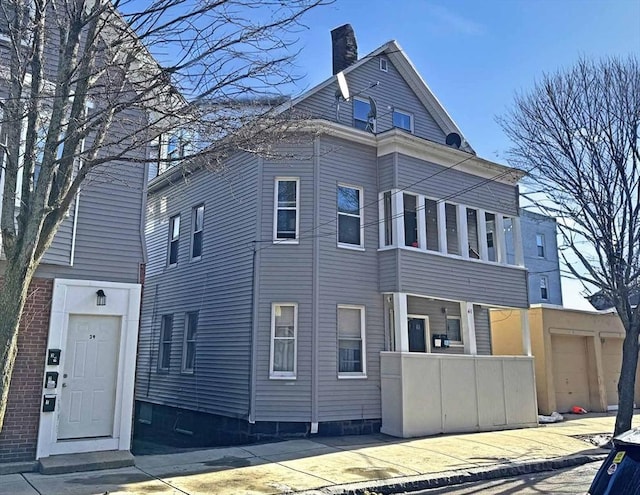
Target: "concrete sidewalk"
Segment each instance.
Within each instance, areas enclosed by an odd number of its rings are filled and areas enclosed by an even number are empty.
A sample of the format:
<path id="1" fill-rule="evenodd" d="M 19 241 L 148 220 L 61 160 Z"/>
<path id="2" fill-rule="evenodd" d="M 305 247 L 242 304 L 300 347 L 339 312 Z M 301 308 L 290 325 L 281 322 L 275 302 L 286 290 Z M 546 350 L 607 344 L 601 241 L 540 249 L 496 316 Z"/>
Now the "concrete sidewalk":
<path id="1" fill-rule="evenodd" d="M 303 493 L 307 495 L 316 494 L 360 493 L 366 488 L 381 493 L 393 493 L 480 479 L 485 479 L 574 465 L 601 459 L 606 452 L 577 437 L 583 435 L 610 434 L 613 430 L 615 415 L 592 415 L 586 416 L 568 416 L 566 422 L 535 428 L 483 433 L 476 433 L 403 440 L 381 435 L 338 437 L 320 437 L 238 447 L 220 448 L 162 455 L 137 456 L 135 467 L 59 475 L 28 473 L 0 476 L 0 494 L 23 495 L 101 495 L 105 494 L 208 495 Z M 640 413 L 634 416 L 634 426 L 640 426 Z"/>

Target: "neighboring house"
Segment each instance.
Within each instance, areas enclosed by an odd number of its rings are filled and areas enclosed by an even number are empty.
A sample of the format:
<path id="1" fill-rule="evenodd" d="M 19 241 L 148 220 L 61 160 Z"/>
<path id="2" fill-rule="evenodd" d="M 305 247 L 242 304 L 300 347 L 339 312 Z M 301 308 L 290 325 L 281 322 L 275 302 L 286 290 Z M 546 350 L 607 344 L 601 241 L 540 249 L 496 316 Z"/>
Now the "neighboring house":
<path id="1" fill-rule="evenodd" d="M 524 264 L 528 271 L 528 278 L 529 304 L 535 304 L 543 303 L 562 306 L 562 296 L 557 239 L 557 230 L 556 219 L 520 208 L 519 212 L 524 256 Z M 507 246 L 507 251 L 510 263 L 515 260 L 515 252 L 513 246 L 510 242 Z M 507 237 L 509 242 L 512 237 Z"/>
<path id="2" fill-rule="evenodd" d="M 332 434 L 382 431 L 399 436 L 537 425 L 532 358 L 492 357 L 488 307 L 508 308 L 526 321 L 527 275 L 520 246 L 517 186 L 521 172 L 477 157 L 395 40 L 358 60 L 348 26 L 334 30 L 334 75 L 285 107 L 312 117 L 303 134 L 277 145 L 268 158 L 241 152 L 230 158 L 221 171 L 168 169 L 149 183 L 146 235 L 149 257 L 142 312 L 136 388 L 136 433 L 186 443 L 238 442 L 292 434 Z M 516 248 L 515 263 L 508 263 L 506 245 L 510 235 Z M 340 95 L 339 82 L 343 78 L 353 94 L 346 102 Z"/>
<path id="3" fill-rule="evenodd" d="M 614 304 L 612 300 L 601 291 L 598 291 L 587 298 L 593 307 L 599 310 L 606 310 L 614 308 Z M 631 306 L 636 307 L 640 302 L 640 289 L 630 289 L 629 301 Z"/>
<path id="4" fill-rule="evenodd" d="M 618 400 L 617 386 L 622 362 L 622 344 L 625 334 L 621 321 L 615 312 L 593 312 L 538 305 L 530 307 L 529 314 L 532 348 L 536 363 L 536 388 L 539 412 L 549 414 L 554 411 L 567 412 L 574 406 L 582 407 L 589 411 L 603 412 L 617 408 Z M 518 331 L 520 324 L 519 316 L 508 310 L 492 310 L 492 344 L 495 353 L 518 355 L 523 353 Z M 640 381 L 636 380 L 636 402 L 640 397 Z"/>
<path id="5" fill-rule="evenodd" d="M 10 389 L 7 412 L 0 436 L 0 463 L 14 463 L 15 469 L 28 470 L 35 460 L 59 454 L 105 451 L 129 451 L 131 436 L 131 420 L 141 292 L 140 277 L 145 259 L 143 232 L 146 196 L 146 166 L 120 162 L 109 162 L 109 177 L 117 177 L 117 183 L 99 174 L 92 175 L 81 190 L 35 275 L 20 325 L 18 353 Z M 128 113 L 132 120 L 122 119 L 112 137 L 126 142 L 139 115 Z M 8 38 L 0 25 L 0 65 L 9 61 L 6 52 Z M 7 96 L 7 71 L 5 66 L 0 77 L 0 101 Z M 58 53 L 55 43 L 50 43 L 47 58 L 53 67 Z M 0 279 L 5 268 L 4 257 L 0 249 Z M 145 158 L 146 150 L 142 148 L 135 152 L 134 158 Z M 3 198 L 0 186 L 0 202 L 14 199 Z M 3 179 L 0 167 L 0 185 Z"/>

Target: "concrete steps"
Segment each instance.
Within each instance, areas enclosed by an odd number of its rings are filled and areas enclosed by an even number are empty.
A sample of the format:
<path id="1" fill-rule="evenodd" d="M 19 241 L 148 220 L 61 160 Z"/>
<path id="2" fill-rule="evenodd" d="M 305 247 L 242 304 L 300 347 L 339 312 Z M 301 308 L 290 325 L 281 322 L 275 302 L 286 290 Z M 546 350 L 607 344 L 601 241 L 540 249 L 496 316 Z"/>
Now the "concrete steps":
<path id="1" fill-rule="evenodd" d="M 43 474 L 62 474 L 67 473 L 98 470 L 111 469 L 133 466 L 135 464 L 133 455 L 128 451 L 104 451 L 100 452 L 95 452 L 72 454 L 56 455 L 45 458 L 39 460 L 39 472 Z"/>

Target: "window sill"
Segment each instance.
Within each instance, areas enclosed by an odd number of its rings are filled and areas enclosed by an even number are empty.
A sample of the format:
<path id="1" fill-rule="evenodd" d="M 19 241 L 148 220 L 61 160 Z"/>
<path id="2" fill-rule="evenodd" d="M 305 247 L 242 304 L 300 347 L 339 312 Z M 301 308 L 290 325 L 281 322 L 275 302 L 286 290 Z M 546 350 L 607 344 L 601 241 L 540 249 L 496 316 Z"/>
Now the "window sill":
<path id="1" fill-rule="evenodd" d="M 274 239 L 273 242 L 274 245 L 282 244 L 287 245 L 298 245 L 300 240 L 296 239 Z"/>
<path id="2" fill-rule="evenodd" d="M 194 370 L 181 370 L 181 375 L 190 376 L 196 375 L 195 374 Z"/>
<path id="3" fill-rule="evenodd" d="M 365 247 L 363 246 L 352 245 L 348 244 L 344 244 L 338 243 L 337 246 L 338 248 L 343 249 L 357 251 L 365 251 Z"/>
<path id="4" fill-rule="evenodd" d="M 269 378 L 271 380 L 295 380 L 298 378 L 294 375 L 270 375 Z"/>
<path id="5" fill-rule="evenodd" d="M 362 373 L 357 374 L 353 373 L 355 374 L 338 374 L 337 378 L 340 380 L 365 379 L 368 378 L 366 374 L 362 374 Z"/>
<path id="6" fill-rule="evenodd" d="M 192 257 L 190 260 L 190 262 L 196 262 L 201 261 L 202 257 L 203 256 L 200 256 L 196 257 Z"/>

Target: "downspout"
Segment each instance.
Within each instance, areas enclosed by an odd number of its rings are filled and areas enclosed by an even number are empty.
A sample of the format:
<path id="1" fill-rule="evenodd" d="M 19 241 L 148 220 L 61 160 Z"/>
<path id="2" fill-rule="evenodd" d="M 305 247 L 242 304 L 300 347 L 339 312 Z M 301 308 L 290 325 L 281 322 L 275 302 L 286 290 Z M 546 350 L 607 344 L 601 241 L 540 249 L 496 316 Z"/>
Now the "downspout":
<path id="1" fill-rule="evenodd" d="M 256 384 L 255 385 L 256 378 L 255 374 L 256 352 L 257 346 L 255 342 L 258 332 L 257 320 L 258 322 L 257 309 L 258 305 L 256 300 L 257 296 L 256 284 L 258 278 L 256 273 L 257 241 L 252 242 L 252 273 L 251 296 L 251 324 L 250 353 L 249 393 L 248 422 L 252 424 L 255 423 L 254 415 Z"/>
<path id="2" fill-rule="evenodd" d="M 314 434 L 318 432 L 318 426 L 319 418 L 318 412 L 319 392 L 318 388 L 319 358 L 318 354 L 319 350 L 319 275 L 320 235 L 313 236 L 312 283 L 313 302 L 312 317 L 312 365 L 311 388 L 311 422 L 310 433 Z M 320 138 L 316 136 L 313 141 L 314 151 L 314 158 L 313 162 L 314 170 L 314 203 L 315 207 L 313 231 L 316 233 L 320 219 Z"/>
<path id="3" fill-rule="evenodd" d="M 70 266 L 74 265 L 75 252 L 76 244 L 77 228 L 79 208 L 80 190 L 76 193 L 74 208 L 74 217 L 73 222 L 71 243 L 70 258 Z"/>
<path id="4" fill-rule="evenodd" d="M 255 239 L 252 243 L 252 271 L 251 294 L 251 319 L 250 326 L 251 330 L 250 347 L 250 360 L 248 388 L 249 396 L 247 416 L 249 424 L 255 423 L 255 404 L 257 373 L 257 351 L 259 299 L 259 276 L 258 267 L 260 262 L 258 249 L 259 241 L 262 237 L 261 233 L 262 225 L 260 220 L 262 215 L 262 183 L 263 167 L 264 161 L 262 157 L 258 157 L 258 163 L 256 177 L 256 194 Z"/>

